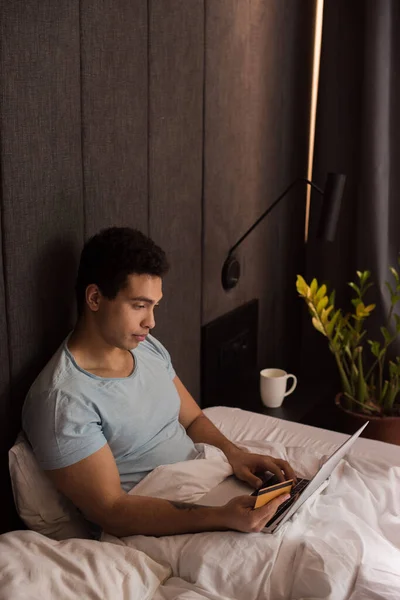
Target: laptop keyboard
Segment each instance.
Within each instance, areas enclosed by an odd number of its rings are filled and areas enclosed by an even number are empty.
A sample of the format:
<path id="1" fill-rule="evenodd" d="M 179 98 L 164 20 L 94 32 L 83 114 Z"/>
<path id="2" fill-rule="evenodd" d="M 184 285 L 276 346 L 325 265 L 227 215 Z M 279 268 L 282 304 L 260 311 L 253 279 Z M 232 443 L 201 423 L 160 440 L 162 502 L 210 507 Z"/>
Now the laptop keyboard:
<path id="1" fill-rule="evenodd" d="M 303 478 L 305 479 L 298 479 L 296 485 L 292 487 L 291 494 L 292 495 L 302 492 L 303 490 L 308 484 L 310 480 Z"/>
<path id="2" fill-rule="evenodd" d="M 310 480 L 306 479 L 301 479 L 301 478 L 297 480 L 297 484 L 293 486 L 290 493 L 290 498 L 289 498 L 279 506 L 277 510 L 273 516 L 270 520 L 266 525 L 267 527 L 273 523 L 280 515 L 285 512 L 288 507 L 292 504 L 295 499 L 304 489 L 308 484 Z"/>

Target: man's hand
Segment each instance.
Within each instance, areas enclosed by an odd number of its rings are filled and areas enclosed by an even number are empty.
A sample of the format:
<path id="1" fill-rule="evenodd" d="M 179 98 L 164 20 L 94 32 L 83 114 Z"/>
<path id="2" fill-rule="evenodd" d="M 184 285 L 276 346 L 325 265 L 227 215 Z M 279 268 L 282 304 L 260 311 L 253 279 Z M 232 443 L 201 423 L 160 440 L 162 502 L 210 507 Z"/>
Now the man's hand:
<path id="1" fill-rule="evenodd" d="M 251 496 L 240 496 L 233 499 L 221 508 L 221 518 L 226 528 L 232 530 L 248 533 L 253 532 L 260 532 L 273 516 L 280 505 L 291 496 L 288 494 L 284 494 L 275 498 L 271 501 L 260 508 L 254 509 L 256 499 Z"/>
<path id="2" fill-rule="evenodd" d="M 250 453 L 234 447 L 227 455 L 227 458 L 232 467 L 233 471 L 237 478 L 246 482 L 256 489 L 262 485 L 262 481 L 255 473 L 262 473 L 266 471 L 270 471 L 276 475 L 281 482 L 290 479 L 296 480 L 295 473 L 287 461 L 269 456 Z"/>
<path id="3" fill-rule="evenodd" d="M 235 474 L 238 478 L 249 483 L 253 488 L 261 487 L 262 481 L 254 474 L 269 471 L 275 474 L 281 482 L 287 479 L 297 480 L 293 470 L 286 461 L 243 451 L 225 437 L 210 420 L 206 417 L 178 377 L 174 377 L 174 382 L 181 401 L 179 420 L 195 444 L 201 442 L 216 446 L 223 451 L 232 467 Z"/>

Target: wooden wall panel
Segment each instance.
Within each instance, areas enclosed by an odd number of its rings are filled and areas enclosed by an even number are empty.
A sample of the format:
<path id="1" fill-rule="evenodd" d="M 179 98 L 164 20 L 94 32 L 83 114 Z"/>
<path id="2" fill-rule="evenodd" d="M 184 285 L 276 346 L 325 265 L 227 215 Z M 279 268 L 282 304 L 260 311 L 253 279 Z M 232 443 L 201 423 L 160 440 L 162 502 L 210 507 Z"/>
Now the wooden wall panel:
<path id="1" fill-rule="evenodd" d="M 7 417 L 5 439 L 2 435 L 2 459 L 6 459 L 6 449 L 14 439 L 20 425 L 20 408 L 30 384 L 60 343 L 70 327 L 74 280 L 78 253 L 83 240 L 80 105 L 79 6 L 78 0 L 67 3 L 55 3 L 51 0 L 14 0 L 1 3 L 1 148 L 2 236 L 5 294 L 6 337 L 2 343 L 8 345 L 10 361 L 10 392 L 5 402 Z M 2 493 L 7 471 L 1 471 Z M 6 368 L 1 374 L 6 377 Z"/>
<path id="2" fill-rule="evenodd" d="M 148 170 L 148 129 L 147 2 L 140 0 L 102 0 L 81 0 L 82 115 L 82 132 L 83 138 L 82 159 L 84 178 L 85 237 L 92 235 L 102 228 L 117 225 L 137 228 L 147 234 L 148 228 L 148 192 L 147 188 Z"/>
<path id="3" fill-rule="evenodd" d="M 29 384 L 29 373 L 35 372 L 48 354 L 56 348 L 69 323 L 78 250 L 83 240 L 80 111 L 79 11 L 78 1 L 61 6 L 49 0 L 22 0 L 7 3 L 7 10 L 3 10 L 2 29 L 2 85 L 1 132 L 3 244 L 11 372 L 16 388 L 25 390 Z M 22 398 L 16 393 L 15 402 Z"/>
<path id="4" fill-rule="evenodd" d="M 164 283 L 164 299 L 158 313 L 158 323 L 154 332 L 165 344 L 169 350 L 178 374 L 194 396 L 199 399 L 201 268 L 201 231 L 203 91 L 203 50 L 204 0 L 167 0 L 160 2 L 154 0 L 150 2 L 149 27 L 149 161 L 149 194 L 150 224 L 149 231 L 152 238 L 166 250 L 171 264 L 171 270 Z"/>
<path id="5" fill-rule="evenodd" d="M 293 179 L 306 175 L 315 0 L 208 0 L 206 4 L 205 48 L 205 137 L 203 283 L 203 301 L 202 324 L 207 323 L 255 297 L 260 299 L 259 353 L 261 365 L 286 367 L 289 361 L 287 350 L 297 335 L 293 330 L 292 309 L 296 302 L 295 278 L 304 229 L 305 188 L 299 189 L 283 201 L 243 244 L 237 253 L 241 261 L 242 273 L 239 285 L 228 293 L 223 290 L 221 283 L 221 269 L 229 249 L 276 198 Z"/>

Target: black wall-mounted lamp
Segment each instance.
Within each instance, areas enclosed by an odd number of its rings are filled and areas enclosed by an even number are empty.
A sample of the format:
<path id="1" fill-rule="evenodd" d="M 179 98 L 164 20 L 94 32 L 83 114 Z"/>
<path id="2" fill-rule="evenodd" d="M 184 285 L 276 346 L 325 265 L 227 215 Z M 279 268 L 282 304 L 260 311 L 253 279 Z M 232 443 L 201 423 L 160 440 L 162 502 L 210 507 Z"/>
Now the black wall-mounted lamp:
<path id="1" fill-rule="evenodd" d="M 298 182 L 305 182 L 322 195 L 324 200 L 317 232 L 317 237 L 329 241 L 333 241 L 335 235 L 346 178 L 345 174 L 328 173 L 324 189 L 322 190 L 315 184 L 311 181 L 305 178 L 300 178 L 291 183 L 284 191 L 267 209 L 236 243 L 232 246 L 224 263 L 221 276 L 223 288 L 227 290 L 234 288 L 238 283 L 240 276 L 240 264 L 237 258 L 233 254 L 238 247 L 257 226 L 275 207 Z"/>

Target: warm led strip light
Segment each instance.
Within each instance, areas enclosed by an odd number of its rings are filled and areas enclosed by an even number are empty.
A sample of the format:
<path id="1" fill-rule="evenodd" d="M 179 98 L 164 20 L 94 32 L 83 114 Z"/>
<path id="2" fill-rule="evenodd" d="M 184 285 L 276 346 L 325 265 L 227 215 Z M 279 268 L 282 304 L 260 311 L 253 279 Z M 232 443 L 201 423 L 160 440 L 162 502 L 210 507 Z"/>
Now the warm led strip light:
<path id="1" fill-rule="evenodd" d="M 317 0 L 316 9 L 314 48 L 312 83 L 311 108 L 310 120 L 309 143 L 308 165 L 307 174 L 307 179 L 312 180 L 312 173 L 314 152 L 315 132 L 316 115 L 320 66 L 321 44 L 322 36 L 324 0 Z M 306 206 L 305 227 L 305 240 L 307 243 L 308 237 L 311 194 L 311 187 L 307 186 Z"/>

